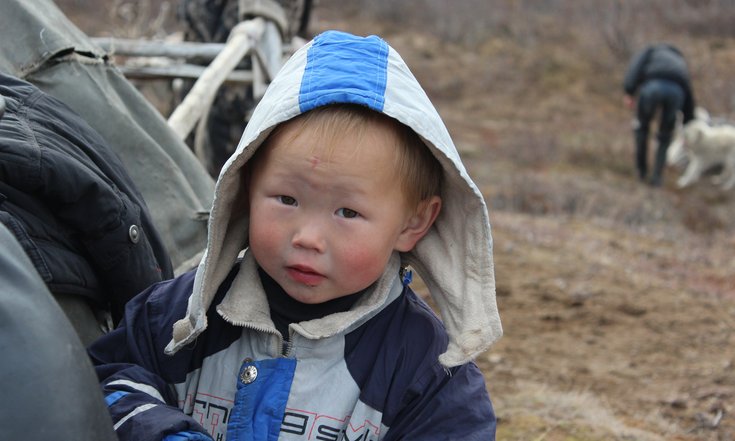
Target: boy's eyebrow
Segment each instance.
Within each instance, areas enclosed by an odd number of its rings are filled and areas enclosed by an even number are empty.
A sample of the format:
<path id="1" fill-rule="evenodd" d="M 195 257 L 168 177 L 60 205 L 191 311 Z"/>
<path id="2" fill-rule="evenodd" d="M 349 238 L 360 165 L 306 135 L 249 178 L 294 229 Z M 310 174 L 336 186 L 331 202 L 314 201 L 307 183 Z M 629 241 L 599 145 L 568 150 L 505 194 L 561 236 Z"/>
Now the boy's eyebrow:
<path id="1" fill-rule="evenodd" d="M 339 178 L 335 177 L 329 183 L 329 190 L 336 192 L 343 193 L 347 195 L 360 195 L 370 192 L 364 185 L 360 185 L 360 181 L 364 180 L 368 180 L 368 178 L 361 179 L 359 176 L 343 176 Z M 297 172 L 282 170 L 270 172 L 277 176 L 280 180 L 288 185 L 295 185 L 300 186 L 307 185 L 298 173 L 310 174 L 313 168 Z M 323 162 L 323 161 L 315 157 L 311 162 L 316 161 Z"/>

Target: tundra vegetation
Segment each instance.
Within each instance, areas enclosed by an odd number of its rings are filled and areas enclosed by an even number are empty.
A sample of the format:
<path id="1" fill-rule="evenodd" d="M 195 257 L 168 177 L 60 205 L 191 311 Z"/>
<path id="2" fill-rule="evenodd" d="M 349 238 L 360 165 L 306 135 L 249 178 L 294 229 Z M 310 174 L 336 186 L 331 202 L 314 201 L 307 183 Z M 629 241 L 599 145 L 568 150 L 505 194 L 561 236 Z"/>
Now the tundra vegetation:
<path id="1" fill-rule="evenodd" d="M 636 180 L 630 110 L 622 105 L 622 76 L 630 55 L 646 43 L 664 41 L 678 46 L 689 60 L 697 103 L 716 117 L 735 118 L 735 26 L 735 9 L 729 0 L 461 0 L 355 0 L 350 2 L 319 0 L 312 15 L 311 33 L 333 27 L 361 34 L 379 33 L 400 51 L 444 117 L 472 175 L 488 200 L 493 228 L 498 301 L 506 335 L 477 361 L 485 373 L 499 419 L 498 440 L 583 440 L 734 440 L 735 432 L 735 193 L 717 188 L 706 179 L 682 190 L 675 185 L 681 169 L 668 167 L 662 188 L 649 188 Z M 159 38 L 176 30 L 175 5 L 164 2 L 58 0 L 67 15 L 89 34 Z"/>

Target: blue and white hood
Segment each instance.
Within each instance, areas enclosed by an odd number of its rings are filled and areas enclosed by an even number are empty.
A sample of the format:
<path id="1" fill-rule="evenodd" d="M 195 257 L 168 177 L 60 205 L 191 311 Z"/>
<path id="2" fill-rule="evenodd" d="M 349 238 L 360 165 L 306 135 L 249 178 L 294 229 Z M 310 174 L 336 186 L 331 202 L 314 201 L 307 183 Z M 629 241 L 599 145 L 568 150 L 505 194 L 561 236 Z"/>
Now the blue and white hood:
<path id="1" fill-rule="evenodd" d="M 215 195 L 210 218 L 207 248 L 197 269 L 193 291 L 189 299 L 187 315 L 174 325 L 173 339 L 166 348 L 166 353 L 174 353 L 197 337 L 207 327 L 206 312 L 218 288 L 248 243 L 249 218 L 242 202 L 248 194 L 242 175 L 242 168 L 276 125 L 319 106 L 335 103 L 362 104 L 396 119 L 414 130 L 444 167 L 445 183 L 442 193 L 442 210 L 431 230 L 410 253 L 400 254 L 400 262 L 411 266 L 425 282 L 438 308 L 449 335 L 449 346 L 439 359 L 444 366 L 451 367 L 465 363 L 484 351 L 503 334 L 496 303 L 491 231 L 486 205 L 479 190 L 467 173 L 445 126 L 425 93 L 399 54 L 376 35 L 364 38 L 337 31 L 328 31 L 319 35 L 295 53 L 280 70 L 255 109 L 236 150 L 224 166 L 215 187 Z M 323 318 L 319 328 L 302 323 L 295 329 L 309 338 L 322 338 L 341 331 L 370 316 L 393 297 L 385 283 L 376 283 L 365 295 L 368 304 L 361 302 L 355 313 L 338 315 L 346 323 L 333 323 L 325 328 Z M 237 294 L 228 295 L 218 307 L 220 314 L 233 323 L 244 324 L 253 314 L 245 310 L 264 303 L 262 288 L 238 284 L 236 280 L 231 291 L 237 288 Z M 394 258 L 381 280 L 394 276 L 398 284 L 399 258 Z M 252 264 L 252 259 L 245 258 L 242 264 Z"/>

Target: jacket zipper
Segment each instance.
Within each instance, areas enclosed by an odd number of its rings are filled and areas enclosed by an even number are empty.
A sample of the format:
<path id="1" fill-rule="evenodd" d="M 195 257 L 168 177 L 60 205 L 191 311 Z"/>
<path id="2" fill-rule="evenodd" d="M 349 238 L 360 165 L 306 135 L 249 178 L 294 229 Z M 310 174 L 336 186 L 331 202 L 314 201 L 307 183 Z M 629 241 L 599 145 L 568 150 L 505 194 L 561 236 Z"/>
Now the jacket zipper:
<path id="1" fill-rule="evenodd" d="M 289 357 L 291 350 L 292 345 L 291 343 L 293 339 L 293 331 L 290 329 L 290 325 L 289 328 L 289 335 L 288 339 L 284 338 L 281 336 L 282 345 L 281 346 L 281 355 L 287 358 Z"/>

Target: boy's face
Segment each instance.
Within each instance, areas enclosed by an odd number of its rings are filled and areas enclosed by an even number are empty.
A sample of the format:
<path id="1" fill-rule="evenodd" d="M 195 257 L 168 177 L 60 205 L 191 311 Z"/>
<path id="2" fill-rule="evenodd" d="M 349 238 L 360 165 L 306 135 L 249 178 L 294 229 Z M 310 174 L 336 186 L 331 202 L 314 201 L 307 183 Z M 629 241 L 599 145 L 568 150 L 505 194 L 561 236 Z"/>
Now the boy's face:
<path id="1" fill-rule="evenodd" d="M 250 215 L 250 249 L 259 265 L 294 299 L 307 304 L 320 303 L 358 292 L 366 288 L 380 277 L 393 251 L 409 251 L 419 239 L 412 230 L 415 217 L 413 211 L 408 209 L 394 165 L 397 138 L 378 123 L 372 123 L 360 137 L 347 133 L 324 140 L 306 125 L 300 129 L 286 123 L 285 127 L 270 140 L 251 175 L 249 199 Z"/>

